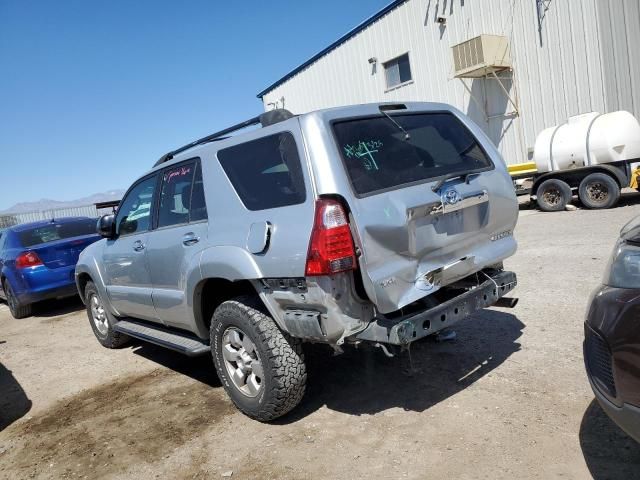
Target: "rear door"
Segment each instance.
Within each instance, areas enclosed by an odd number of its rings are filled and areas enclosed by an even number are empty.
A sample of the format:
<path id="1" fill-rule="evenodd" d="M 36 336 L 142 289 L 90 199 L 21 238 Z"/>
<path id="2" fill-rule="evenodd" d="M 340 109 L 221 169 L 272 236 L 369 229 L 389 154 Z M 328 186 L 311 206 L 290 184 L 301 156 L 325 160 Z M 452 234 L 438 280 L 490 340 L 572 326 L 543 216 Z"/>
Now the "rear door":
<path id="1" fill-rule="evenodd" d="M 308 170 L 301 160 L 305 158 L 304 143 L 301 139 L 297 118 L 269 127 L 263 128 L 234 139 L 237 143 L 217 151 L 217 168 L 210 170 L 209 179 L 218 178 L 218 190 L 211 188 L 207 190 L 207 198 L 218 199 L 215 220 L 210 229 L 210 244 L 239 246 L 251 254 L 251 261 L 257 265 L 263 278 L 287 278 L 304 276 L 306 259 L 314 216 L 315 199 L 309 181 Z M 203 275 L 208 274 L 205 263 L 203 261 Z"/>
<path id="2" fill-rule="evenodd" d="M 191 266 L 197 263 L 197 256 L 206 242 L 208 225 L 201 170 L 199 160 L 194 159 L 166 168 L 162 173 L 157 219 L 157 226 L 148 236 L 147 254 L 150 274 L 153 287 L 152 297 L 158 318 L 165 324 L 186 329 L 190 317 L 185 296 L 187 277 Z"/>
<path id="3" fill-rule="evenodd" d="M 103 253 L 103 260 L 107 290 L 112 303 L 121 315 L 149 320 L 157 321 L 152 301 L 152 287 L 146 255 L 146 251 L 156 192 L 157 175 L 155 174 L 138 181 L 128 192 L 121 203 L 116 216 L 116 239 L 107 240 Z"/>
<path id="4" fill-rule="evenodd" d="M 503 241 L 493 241 L 492 237 L 514 227 L 517 216 L 517 206 L 512 186 L 503 168 L 497 169 L 483 148 L 462 121 L 451 112 L 392 113 L 378 115 L 333 122 L 332 128 L 354 196 L 350 203 L 357 235 L 362 246 L 362 254 L 359 260 L 367 292 L 383 314 L 394 311 L 437 290 L 441 286 L 471 274 L 512 254 L 515 248 L 512 237 Z"/>

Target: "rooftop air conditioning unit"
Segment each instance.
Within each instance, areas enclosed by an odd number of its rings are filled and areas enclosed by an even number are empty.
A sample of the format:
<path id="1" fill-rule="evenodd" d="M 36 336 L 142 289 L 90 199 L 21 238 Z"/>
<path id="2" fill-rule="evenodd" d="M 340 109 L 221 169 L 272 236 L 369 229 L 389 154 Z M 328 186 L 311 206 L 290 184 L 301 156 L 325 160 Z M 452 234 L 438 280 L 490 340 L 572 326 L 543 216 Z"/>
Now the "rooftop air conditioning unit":
<path id="1" fill-rule="evenodd" d="M 452 51 L 454 59 L 455 75 L 456 78 L 477 78 L 484 77 L 493 72 L 511 68 L 511 63 L 509 45 L 506 37 L 497 35 L 484 35 L 484 34 L 453 46 Z"/>

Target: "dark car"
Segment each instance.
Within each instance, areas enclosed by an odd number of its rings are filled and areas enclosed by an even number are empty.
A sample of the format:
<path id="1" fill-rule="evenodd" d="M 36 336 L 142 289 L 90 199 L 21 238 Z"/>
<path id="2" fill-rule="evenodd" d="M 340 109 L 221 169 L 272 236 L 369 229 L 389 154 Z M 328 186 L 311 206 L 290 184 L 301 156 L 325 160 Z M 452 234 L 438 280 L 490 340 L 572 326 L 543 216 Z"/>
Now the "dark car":
<path id="1" fill-rule="evenodd" d="M 101 238 L 97 233 L 95 219 L 84 217 L 70 217 L 13 226 L 2 231 L 0 235 L 0 297 L 5 299 L 14 318 L 23 318 L 30 315 L 32 304 L 42 300 L 77 295 L 74 273 L 79 254 L 85 247 Z"/>
<path id="2" fill-rule="evenodd" d="M 621 232 L 604 275 L 603 284 L 593 292 L 585 323 L 584 357 L 587 371 L 591 386 L 599 403 L 607 414 L 635 440 L 640 442 L 640 216 L 625 225 Z"/>

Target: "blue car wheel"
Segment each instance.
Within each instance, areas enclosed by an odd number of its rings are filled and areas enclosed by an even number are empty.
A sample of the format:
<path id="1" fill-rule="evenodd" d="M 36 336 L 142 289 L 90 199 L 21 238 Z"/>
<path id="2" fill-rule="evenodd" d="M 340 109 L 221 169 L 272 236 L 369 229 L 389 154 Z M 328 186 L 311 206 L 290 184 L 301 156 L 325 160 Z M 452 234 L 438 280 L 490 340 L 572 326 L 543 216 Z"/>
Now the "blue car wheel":
<path id="1" fill-rule="evenodd" d="M 12 290 L 11 286 L 8 281 L 5 280 L 4 289 L 10 311 L 10 312 L 15 319 L 21 319 L 30 316 L 32 312 L 32 305 L 20 305 Z"/>

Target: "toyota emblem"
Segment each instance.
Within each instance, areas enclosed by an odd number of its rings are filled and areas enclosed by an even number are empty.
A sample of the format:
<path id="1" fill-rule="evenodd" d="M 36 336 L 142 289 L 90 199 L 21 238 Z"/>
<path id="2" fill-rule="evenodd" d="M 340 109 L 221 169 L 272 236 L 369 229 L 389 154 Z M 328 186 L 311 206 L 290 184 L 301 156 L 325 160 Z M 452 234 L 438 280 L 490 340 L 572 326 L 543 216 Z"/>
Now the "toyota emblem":
<path id="1" fill-rule="evenodd" d="M 443 196 L 443 203 L 450 204 L 448 205 L 453 205 L 459 202 L 460 201 L 460 197 L 459 193 L 455 190 L 453 189 L 449 189 L 451 190 L 446 191 Z"/>

